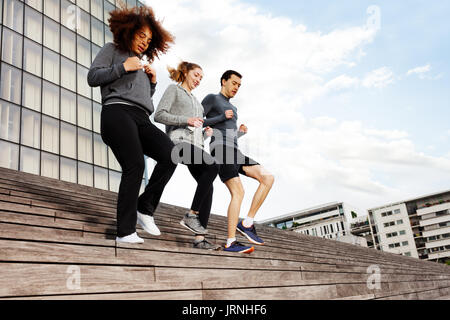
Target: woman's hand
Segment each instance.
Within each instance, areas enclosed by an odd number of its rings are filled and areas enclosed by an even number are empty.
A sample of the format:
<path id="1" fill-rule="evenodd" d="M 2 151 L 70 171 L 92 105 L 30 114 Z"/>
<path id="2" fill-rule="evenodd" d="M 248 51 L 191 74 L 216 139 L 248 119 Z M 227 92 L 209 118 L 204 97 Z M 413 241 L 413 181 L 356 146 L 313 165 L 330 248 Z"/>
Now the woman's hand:
<path id="1" fill-rule="evenodd" d="M 242 123 L 239 129 L 240 132 L 247 134 L 248 132 L 248 128 L 243 124 Z"/>
<path id="2" fill-rule="evenodd" d="M 212 128 L 208 126 L 208 127 L 205 128 L 205 132 L 207 136 L 207 137 L 211 137 L 213 134 L 213 130 Z"/>
<path id="3" fill-rule="evenodd" d="M 137 57 L 129 57 L 123 64 L 126 72 L 136 71 L 140 69 L 142 69 L 142 64 L 139 58 Z"/>
<path id="4" fill-rule="evenodd" d="M 204 120 L 201 118 L 197 118 L 193 117 L 195 118 L 189 118 L 188 121 L 188 125 L 192 127 L 198 128 L 202 128 Z"/>
<path id="5" fill-rule="evenodd" d="M 144 66 L 144 70 L 145 72 L 148 76 L 151 82 L 155 84 L 156 82 L 157 84 L 156 70 L 149 64 L 148 64 Z"/>

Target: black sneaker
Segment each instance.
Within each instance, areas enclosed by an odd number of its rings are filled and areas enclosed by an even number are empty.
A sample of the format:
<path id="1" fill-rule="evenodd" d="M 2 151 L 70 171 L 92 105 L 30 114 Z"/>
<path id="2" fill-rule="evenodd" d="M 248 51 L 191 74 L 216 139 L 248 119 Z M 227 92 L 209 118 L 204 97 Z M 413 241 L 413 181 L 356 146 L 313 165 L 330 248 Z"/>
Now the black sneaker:
<path id="1" fill-rule="evenodd" d="M 194 241 L 193 246 L 193 247 L 197 249 L 212 250 L 216 250 L 216 251 L 221 249 L 221 247 L 217 245 L 212 244 L 205 239 L 201 241 Z"/>

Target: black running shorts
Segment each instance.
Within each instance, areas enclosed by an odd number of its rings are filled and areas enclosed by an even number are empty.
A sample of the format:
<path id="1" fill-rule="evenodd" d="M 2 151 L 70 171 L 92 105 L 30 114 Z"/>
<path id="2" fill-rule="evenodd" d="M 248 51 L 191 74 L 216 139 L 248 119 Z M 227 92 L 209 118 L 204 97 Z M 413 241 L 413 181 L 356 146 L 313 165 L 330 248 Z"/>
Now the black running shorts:
<path id="1" fill-rule="evenodd" d="M 260 165 L 259 163 L 248 157 L 243 154 L 240 150 L 236 148 L 219 145 L 211 151 L 211 155 L 216 159 L 216 161 L 219 165 L 219 176 L 222 182 L 225 182 L 233 178 L 239 177 L 239 174 L 247 175 L 243 169 L 244 166 L 251 166 Z"/>

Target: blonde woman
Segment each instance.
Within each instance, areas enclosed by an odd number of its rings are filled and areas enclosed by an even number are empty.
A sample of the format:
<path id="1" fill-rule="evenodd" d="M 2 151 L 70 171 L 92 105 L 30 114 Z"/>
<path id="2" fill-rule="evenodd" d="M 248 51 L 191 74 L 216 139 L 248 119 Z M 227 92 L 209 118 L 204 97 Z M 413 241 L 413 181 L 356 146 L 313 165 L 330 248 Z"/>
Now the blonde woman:
<path id="1" fill-rule="evenodd" d="M 181 62 L 177 69 L 168 68 L 172 80 L 178 84 L 169 85 L 160 101 L 155 116 L 155 121 L 166 125 L 166 132 L 175 145 L 172 157 L 173 162 L 186 164 L 194 179 L 198 182 L 190 210 L 180 223 L 196 235 L 193 248 L 215 250 L 220 247 L 209 243 L 205 238 L 212 203 L 213 191 L 213 183 L 218 173 L 218 166 L 212 156 L 203 150 L 205 137 L 212 135 L 212 128 L 207 128 L 203 132 L 203 120 L 204 110 L 200 102 L 193 96 L 192 91 L 199 86 L 203 77 L 203 72 L 201 67 L 195 63 Z"/>

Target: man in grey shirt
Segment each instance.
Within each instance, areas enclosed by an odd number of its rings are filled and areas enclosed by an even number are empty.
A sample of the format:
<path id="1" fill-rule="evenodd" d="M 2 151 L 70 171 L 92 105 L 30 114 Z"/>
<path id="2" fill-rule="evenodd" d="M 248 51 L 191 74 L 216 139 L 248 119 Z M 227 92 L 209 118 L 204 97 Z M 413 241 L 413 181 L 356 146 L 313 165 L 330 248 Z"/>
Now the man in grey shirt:
<path id="1" fill-rule="evenodd" d="M 214 128 L 214 133 L 210 145 L 211 153 L 220 165 L 219 176 L 230 192 L 231 200 L 228 210 L 228 235 L 227 244 L 224 249 L 226 251 L 244 253 L 250 253 L 254 251 L 253 247 L 245 246 L 236 241 L 236 229 L 244 235 L 252 244 L 263 245 L 264 241 L 258 236 L 253 222 L 257 212 L 266 198 L 274 182 L 274 177 L 257 162 L 241 153 L 238 147 L 238 138 L 246 134 L 248 130 L 246 126 L 242 125 L 237 130 L 237 108 L 230 103 L 231 98 L 235 97 L 241 85 L 242 76 L 236 71 L 230 70 L 225 72 L 221 78 L 222 91 L 218 94 L 209 94 L 202 102 L 206 118 L 203 126 Z M 239 215 L 244 193 L 243 186 L 238 174 L 244 175 L 257 180 L 260 184 L 253 198 L 252 204 L 246 219 L 239 222 Z"/>

